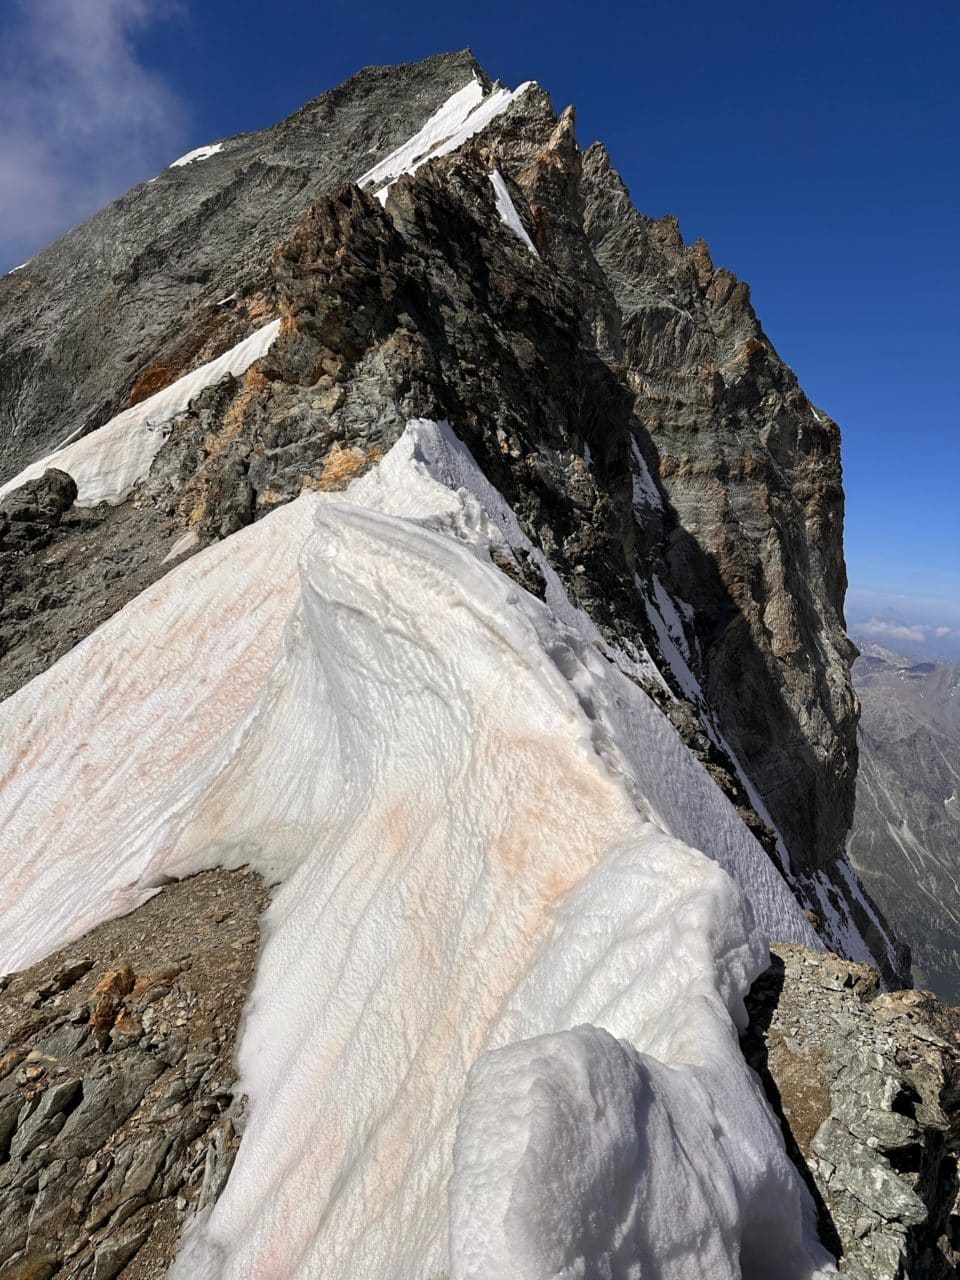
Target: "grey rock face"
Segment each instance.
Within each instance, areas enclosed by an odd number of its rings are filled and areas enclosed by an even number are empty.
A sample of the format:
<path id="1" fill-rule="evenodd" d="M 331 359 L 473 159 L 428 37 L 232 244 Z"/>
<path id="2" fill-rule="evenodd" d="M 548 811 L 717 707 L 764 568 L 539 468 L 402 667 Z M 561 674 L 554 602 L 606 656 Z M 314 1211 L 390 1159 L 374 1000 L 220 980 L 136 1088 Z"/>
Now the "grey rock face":
<path id="1" fill-rule="evenodd" d="M 273 315 L 282 316 L 281 336 L 260 366 L 205 391 L 176 423 L 148 478 L 122 508 L 69 513 L 42 546 L 25 542 L 0 561 L 0 692 L 11 692 L 162 572 L 164 555 L 187 530 L 199 545 L 231 533 L 308 487 L 337 488 L 384 454 L 412 416 L 447 418 L 611 644 L 646 647 L 659 667 L 647 688 L 730 797 L 837 947 L 847 920 L 865 936 L 891 982 L 904 976 L 883 926 L 839 864 L 853 800 L 856 708 L 846 668 L 851 649 L 842 632 L 841 495 L 837 427 L 813 409 L 758 327 L 745 287 L 712 265 L 704 245 L 683 246 L 674 222 L 639 216 L 601 147 L 579 152 L 570 110 L 558 120 L 545 93 L 531 88 L 469 144 L 393 184 L 385 208 L 347 182 L 407 135 L 477 70 L 469 55 L 448 55 L 411 67 L 366 71 L 272 130 L 227 142 L 222 153 L 142 186 L 1 283 L 0 383 L 9 415 L 1 444 L 10 470 L 77 426 L 86 428 L 212 356 Z M 498 218 L 488 175 L 498 167 L 540 256 L 535 256 Z"/>
<path id="2" fill-rule="evenodd" d="M 64 472 L 49 468 L 39 479 L 24 484 L 0 499 L 0 550 L 39 549 L 49 543 L 53 528 L 58 525 L 77 497 L 77 487 L 72 477 Z"/>
<path id="3" fill-rule="evenodd" d="M 917 663 L 888 652 L 882 657 L 866 651 L 853 666 L 854 683 L 862 705 L 859 733 L 860 761 L 854 821 L 848 845 L 850 857 L 871 893 L 911 947 L 918 980 L 951 1004 L 960 1002 L 960 693 L 960 668 L 950 663 Z"/>
<path id="4" fill-rule="evenodd" d="M 665 493 L 670 511 L 652 533 L 659 574 L 694 611 L 692 624 L 705 696 L 788 845 L 808 867 L 829 867 L 850 824 L 856 763 L 854 701 L 846 670 L 854 652 L 844 633 L 842 609 L 846 583 L 842 546 L 843 503 L 837 425 L 813 408 L 759 326 L 746 286 L 713 265 L 705 243 L 684 246 L 674 219 L 651 220 L 635 211 L 603 148 L 594 146 L 584 155 L 585 231 L 621 313 L 616 349 L 634 397 L 635 434 Z"/>
<path id="5" fill-rule="evenodd" d="M 398 68 L 367 68 L 271 129 L 226 139 L 222 151 L 202 161 L 162 171 L 44 250 L 22 269 L 0 279 L 0 483 L 70 435 L 96 427 L 135 400 L 239 340 L 256 325 L 263 300 L 253 297 L 264 280 L 264 267 L 278 241 L 290 233 L 309 203 L 331 186 L 359 176 L 418 129 L 425 119 L 474 74 L 483 75 L 470 53 L 439 56 Z"/>
<path id="6" fill-rule="evenodd" d="M 772 949 L 772 967 L 755 983 L 747 1002 L 750 1021 L 743 1048 L 780 1117 L 788 1150 L 803 1174 L 817 1204 L 821 1239 L 838 1255 L 840 1272 L 863 1280 L 932 1280 L 955 1275 L 960 1256 L 960 1210 L 957 1158 L 960 1147 L 960 1018 L 955 1010 L 941 1010 L 931 997 L 910 990 L 878 996 L 879 976 L 874 970 L 800 947 L 779 945 Z"/>
<path id="7" fill-rule="evenodd" d="M 27 482 L 0 499 L 0 515 L 9 522 L 22 522 L 58 525 L 64 514 L 73 504 L 77 496 L 77 487 L 72 477 L 64 472 L 50 467 L 39 479 Z"/>
<path id="8" fill-rule="evenodd" d="M 163 1275 L 172 1260 L 184 1221 L 217 1198 L 232 1165 L 244 1113 L 233 1056 L 240 1015 L 250 985 L 259 936 L 258 917 L 266 896 L 257 876 L 214 871 L 171 886 L 130 916 L 98 927 L 80 941 L 0 985 L 0 1277 L 57 1276 L 102 1280 L 122 1274 L 135 1257 L 140 1275 Z"/>

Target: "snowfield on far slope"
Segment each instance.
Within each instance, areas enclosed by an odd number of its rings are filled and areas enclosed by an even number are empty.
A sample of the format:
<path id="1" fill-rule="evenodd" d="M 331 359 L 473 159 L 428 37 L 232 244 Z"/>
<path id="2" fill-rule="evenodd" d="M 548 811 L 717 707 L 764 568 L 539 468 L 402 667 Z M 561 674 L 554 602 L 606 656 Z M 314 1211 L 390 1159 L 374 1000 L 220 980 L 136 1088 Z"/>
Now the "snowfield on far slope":
<path id="1" fill-rule="evenodd" d="M 214 865 L 252 864 L 277 883 L 240 1050 L 241 1084 L 250 1097 L 249 1123 L 223 1196 L 187 1237 L 174 1276 L 243 1280 L 328 1275 L 360 1280 L 616 1277 L 809 1279 L 834 1268 L 815 1238 L 812 1207 L 736 1039 L 745 990 L 767 962 L 767 935 L 819 945 L 787 887 L 714 784 L 546 568 L 546 604 L 525 592 L 490 562 L 527 551 L 512 514 L 447 426 L 415 421 L 383 461 L 341 496 L 307 495 L 177 567 L 0 708 L 0 966 L 21 966 L 147 897 L 159 883 Z"/>

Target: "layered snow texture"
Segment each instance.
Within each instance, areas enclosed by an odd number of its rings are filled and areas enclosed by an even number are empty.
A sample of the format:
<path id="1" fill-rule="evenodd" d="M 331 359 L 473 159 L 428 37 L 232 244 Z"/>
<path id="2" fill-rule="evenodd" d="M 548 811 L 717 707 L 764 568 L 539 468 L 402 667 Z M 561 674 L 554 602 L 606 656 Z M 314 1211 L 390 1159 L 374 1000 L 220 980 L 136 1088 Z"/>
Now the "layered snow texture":
<path id="1" fill-rule="evenodd" d="M 811 1261 L 796 1250 L 796 1221 L 784 1238 L 785 1218 L 797 1205 L 787 1177 L 782 1182 L 786 1203 L 778 1203 L 776 1178 L 765 1162 L 770 1135 L 763 1124 L 750 1133 L 756 1107 L 749 1102 L 735 1133 L 727 1127 L 742 1092 L 742 1080 L 727 1080 L 721 1062 L 729 1053 L 720 1031 L 715 1061 L 679 1067 L 658 1061 L 595 1026 L 580 1026 L 574 1030 L 518 1042 L 482 1056 L 471 1072 L 461 1109 L 450 1195 L 453 1276 L 489 1277 L 694 1277 L 781 1280 L 811 1273 Z"/>
<path id="2" fill-rule="evenodd" d="M 513 91 L 497 86 L 485 97 L 481 83 L 475 78 L 444 103 L 411 138 L 360 177 L 357 182 L 360 187 L 377 186 L 376 196 L 383 204 L 390 186 L 401 174 L 412 173 L 427 161 L 450 153 L 483 129 L 534 83 L 526 81 Z"/>
<path id="3" fill-rule="evenodd" d="M 50 454 L 25 468 L 0 488 L 0 495 L 42 475 L 48 467 L 55 467 L 72 475 L 78 489 L 77 506 L 92 507 L 101 503 L 118 504 L 124 501 L 136 485 L 146 477 L 158 452 L 167 439 L 172 421 L 187 410 L 192 400 L 204 390 L 230 375 L 239 377 L 269 350 L 279 331 L 280 321 L 275 320 L 262 327 L 225 353 L 185 375 L 155 394 L 117 415 L 100 428 L 80 438 L 66 441 Z"/>
<path id="4" fill-rule="evenodd" d="M 545 605 L 492 566 L 490 555 L 534 554 L 509 509 L 447 427 L 416 421 L 379 466 L 338 497 L 310 493 L 173 570 L 0 708 L 0 967 L 20 967 L 147 897 L 160 883 L 210 866 L 251 864 L 278 883 L 240 1049 L 241 1082 L 250 1099 L 249 1122 L 226 1191 L 187 1240 L 175 1277 L 484 1278 L 813 1276 L 826 1259 L 811 1230 L 811 1207 L 735 1038 L 744 990 L 767 961 L 764 932 L 817 945 L 794 900 L 727 802 L 654 705 L 629 678 L 631 661 L 607 648 L 548 568 Z"/>

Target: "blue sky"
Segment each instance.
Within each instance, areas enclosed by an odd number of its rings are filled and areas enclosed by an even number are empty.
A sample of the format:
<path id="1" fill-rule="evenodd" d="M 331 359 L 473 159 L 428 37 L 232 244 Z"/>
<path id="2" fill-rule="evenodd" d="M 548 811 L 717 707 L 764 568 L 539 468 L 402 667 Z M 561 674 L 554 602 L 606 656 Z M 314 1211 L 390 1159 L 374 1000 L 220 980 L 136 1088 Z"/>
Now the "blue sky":
<path id="1" fill-rule="evenodd" d="M 960 416 L 956 402 L 960 327 L 960 5 L 935 0 L 921 7 L 889 3 L 691 4 L 444 4 L 320 3 L 304 0 L 7 0 L 0 13 L 0 266 L 16 265 L 57 233 L 193 145 L 273 122 L 365 64 L 401 61 L 469 44 L 492 75 L 512 84 L 534 77 L 552 93 L 556 107 L 575 102 L 581 143 L 603 138 L 643 212 L 678 214 L 685 238 L 706 237 L 715 260 L 749 282 L 761 321 L 813 400 L 838 420 L 843 430 L 851 620 L 891 607 L 909 624 L 960 628 Z"/>

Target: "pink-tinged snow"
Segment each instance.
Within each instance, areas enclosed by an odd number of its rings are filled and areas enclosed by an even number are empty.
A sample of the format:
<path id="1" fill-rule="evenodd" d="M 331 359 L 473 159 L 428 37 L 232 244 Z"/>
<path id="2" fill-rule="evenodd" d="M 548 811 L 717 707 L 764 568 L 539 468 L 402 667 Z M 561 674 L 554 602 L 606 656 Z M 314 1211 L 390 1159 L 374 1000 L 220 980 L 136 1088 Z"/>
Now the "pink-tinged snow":
<path id="1" fill-rule="evenodd" d="M 311 493 L 177 567 L 0 708 L 0 969 L 23 965 L 146 896 L 167 877 L 249 862 L 279 884 L 265 920 L 265 938 L 238 1056 L 250 1120 L 223 1196 L 187 1240 L 174 1277 L 263 1280 L 324 1275 L 346 1279 L 622 1276 L 813 1278 L 828 1260 L 813 1238 L 811 1207 L 735 1035 L 745 989 L 767 962 L 764 933 L 810 942 L 814 937 L 785 884 L 661 713 L 595 643 L 595 630 L 550 574 L 543 604 L 493 567 L 489 552 L 530 551 L 512 513 L 447 427 L 416 421 L 381 464 L 337 500 Z"/>
<path id="2" fill-rule="evenodd" d="M 502 176 L 498 170 L 493 170 L 489 176 L 495 195 L 495 201 L 498 214 L 501 220 L 525 245 L 535 257 L 540 257 L 518 214 Z"/>
<path id="3" fill-rule="evenodd" d="M 482 85 L 475 77 L 445 102 L 411 138 L 356 180 L 360 187 L 376 186 L 376 197 L 384 204 L 389 186 L 402 174 L 415 172 L 425 161 L 449 154 L 479 132 L 504 111 L 534 83 L 525 81 L 514 91 L 498 86 L 485 96 Z"/>
<path id="4" fill-rule="evenodd" d="M 268 323 L 220 356 L 190 372 L 147 399 L 117 415 L 100 428 L 78 439 L 70 438 L 50 454 L 31 464 L 0 487 L 0 495 L 42 475 L 49 466 L 69 473 L 78 485 L 77 506 L 90 507 L 103 503 L 116 504 L 123 502 L 135 486 L 146 477 L 158 452 L 167 439 L 172 420 L 187 410 L 192 400 L 202 391 L 230 375 L 238 377 L 267 352 L 279 332 L 279 320 Z"/>
<path id="5" fill-rule="evenodd" d="M 181 167 L 209 158 L 222 151 L 224 143 L 216 143 L 199 147 L 187 153 L 170 164 L 169 169 Z"/>
<path id="6" fill-rule="evenodd" d="M 0 967 L 21 968 L 105 919 L 145 901 L 175 856 L 181 824 L 232 755 L 232 737 L 242 730 L 244 717 L 261 697 L 286 625 L 298 599 L 297 557 L 313 526 L 313 502 L 308 497 L 285 506 L 259 524 L 187 561 L 133 601 L 46 672 L 0 705 Z"/>

